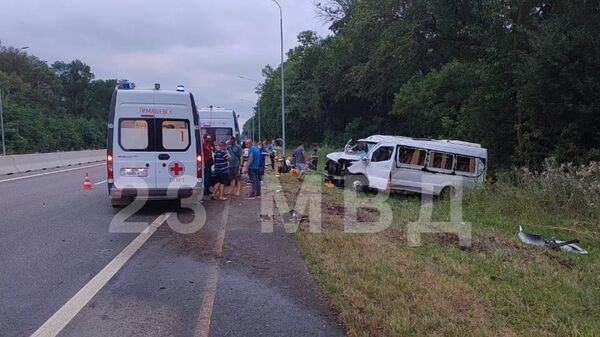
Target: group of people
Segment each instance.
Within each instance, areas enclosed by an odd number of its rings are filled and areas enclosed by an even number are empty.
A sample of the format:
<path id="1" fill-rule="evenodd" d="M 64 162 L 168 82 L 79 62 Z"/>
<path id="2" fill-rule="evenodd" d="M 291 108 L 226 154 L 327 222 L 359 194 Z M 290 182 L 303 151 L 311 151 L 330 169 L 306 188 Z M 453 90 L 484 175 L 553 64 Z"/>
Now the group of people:
<path id="1" fill-rule="evenodd" d="M 235 137 L 231 137 L 227 142 L 221 142 L 215 145 L 209 135 L 205 135 L 203 145 L 204 169 L 204 196 L 211 196 L 213 200 L 225 201 L 227 199 L 226 195 L 233 197 L 240 197 L 242 188 L 242 175 L 247 174 L 249 178 L 252 192 L 248 195 L 247 199 L 255 199 L 261 197 L 261 182 L 264 175 L 267 157 L 270 158 L 272 170 L 275 170 L 275 160 L 276 150 L 274 141 L 267 146 L 266 141 L 260 142 L 255 145 L 252 140 L 247 140 L 240 146 Z M 215 174 L 213 182 L 212 169 L 213 165 Z M 229 187 L 228 193 L 224 190 Z"/>

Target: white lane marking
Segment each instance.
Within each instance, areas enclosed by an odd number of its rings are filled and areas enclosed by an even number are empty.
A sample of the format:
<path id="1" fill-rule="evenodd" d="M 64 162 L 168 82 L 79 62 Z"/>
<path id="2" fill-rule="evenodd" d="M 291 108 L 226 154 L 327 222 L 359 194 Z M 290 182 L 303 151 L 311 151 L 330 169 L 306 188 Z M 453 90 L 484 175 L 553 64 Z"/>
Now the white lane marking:
<path id="1" fill-rule="evenodd" d="M 103 180 L 105 181 L 101 181 L 93 184 L 95 186 L 101 185 L 102 184 L 107 183 L 107 180 Z"/>
<path id="2" fill-rule="evenodd" d="M 37 177 L 49 175 L 56 174 L 73 171 L 102 166 L 107 164 L 101 163 L 103 164 L 97 164 L 86 166 L 77 167 L 73 168 L 56 171 L 48 172 L 37 174 L 12 178 L 8 179 L 0 180 L 0 184 L 1 183 L 20 180 Z"/>
<path id="3" fill-rule="evenodd" d="M 203 298 L 197 327 L 194 336 L 197 337 L 207 337 L 209 336 L 211 320 L 220 269 L 218 258 L 222 257 L 224 240 L 227 222 L 229 215 L 230 201 L 228 201 L 223 212 L 223 215 L 221 229 L 218 234 L 214 249 L 215 258 L 214 256 L 209 263 L 209 269 Z"/>
<path id="4" fill-rule="evenodd" d="M 171 212 L 165 212 L 152 223 L 122 251 L 101 271 L 39 328 L 31 337 L 56 337 L 64 328 L 85 306 L 127 262 L 172 214 Z"/>

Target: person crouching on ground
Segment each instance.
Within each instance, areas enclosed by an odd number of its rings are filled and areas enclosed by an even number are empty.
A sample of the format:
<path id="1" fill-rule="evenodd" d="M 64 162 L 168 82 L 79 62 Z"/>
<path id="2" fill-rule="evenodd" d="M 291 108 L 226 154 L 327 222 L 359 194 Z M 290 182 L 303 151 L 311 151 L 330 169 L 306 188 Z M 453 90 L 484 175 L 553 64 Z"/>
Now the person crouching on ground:
<path id="1" fill-rule="evenodd" d="M 243 156 L 243 152 L 242 147 L 238 145 L 235 137 L 231 137 L 229 141 L 228 152 L 231 158 L 229 163 L 230 169 L 230 184 L 229 195 L 239 197 L 241 192 L 241 174 L 240 170 L 241 160 Z"/>
<path id="2" fill-rule="evenodd" d="M 214 190 L 213 196 L 213 200 L 217 200 L 224 201 L 228 199 L 224 197 L 225 186 L 229 185 L 230 181 L 229 176 L 229 161 L 231 158 L 227 151 L 226 143 L 223 142 L 218 145 L 218 149 L 215 153 L 214 158 L 215 164 L 214 164 L 216 176 L 216 184 Z"/>
<path id="3" fill-rule="evenodd" d="M 251 193 L 247 199 L 251 200 L 255 199 L 261 195 L 261 185 L 259 180 L 260 156 L 260 152 L 257 147 L 253 146 L 253 140 L 249 140 L 245 143 L 249 149 L 249 154 L 247 162 L 247 167 L 244 167 L 244 173 L 248 173 L 249 177 L 251 181 L 252 189 Z"/>

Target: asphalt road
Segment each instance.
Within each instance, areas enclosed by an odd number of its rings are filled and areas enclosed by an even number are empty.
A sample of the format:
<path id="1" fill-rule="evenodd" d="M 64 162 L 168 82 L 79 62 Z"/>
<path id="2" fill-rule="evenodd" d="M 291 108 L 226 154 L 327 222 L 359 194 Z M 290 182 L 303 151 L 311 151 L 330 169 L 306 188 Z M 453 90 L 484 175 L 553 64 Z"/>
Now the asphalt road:
<path id="1" fill-rule="evenodd" d="M 114 220 L 119 211 L 110 207 L 104 181 L 104 165 L 48 171 L 0 177 L 0 336 L 286 336 L 344 336 L 344 331 L 321 296 L 298 251 L 281 226 L 276 226 L 274 233 L 261 233 L 260 202 L 234 198 L 226 203 L 207 201 L 203 206 L 207 221 L 201 228 L 192 227 L 193 211 L 177 210 L 169 203 L 148 203 L 122 224 Z M 83 174 L 88 171 L 95 186 L 92 191 L 82 191 Z M 130 233 L 118 233 L 134 227 L 133 221 L 146 230 Z"/>

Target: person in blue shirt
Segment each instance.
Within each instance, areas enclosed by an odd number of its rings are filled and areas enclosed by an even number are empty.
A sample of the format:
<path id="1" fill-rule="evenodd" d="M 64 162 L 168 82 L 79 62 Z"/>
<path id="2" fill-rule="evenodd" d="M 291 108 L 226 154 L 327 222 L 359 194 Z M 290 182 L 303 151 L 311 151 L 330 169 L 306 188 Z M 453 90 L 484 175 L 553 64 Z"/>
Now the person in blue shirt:
<path id="1" fill-rule="evenodd" d="M 266 161 L 266 157 L 268 153 L 263 143 L 259 143 L 258 146 L 259 151 L 260 155 L 259 168 L 259 181 L 263 181 L 263 177 L 265 172 Z"/>
<path id="2" fill-rule="evenodd" d="M 251 193 L 247 199 L 251 200 L 255 199 L 261 195 L 261 185 L 259 180 L 260 162 L 260 152 L 258 148 L 253 145 L 253 140 L 247 140 L 246 144 L 249 150 L 249 153 L 247 161 L 248 165 L 244 167 L 244 173 L 248 174 L 251 181 L 252 189 Z"/>
<path id="3" fill-rule="evenodd" d="M 229 185 L 230 181 L 229 176 L 229 161 L 232 159 L 227 151 L 227 147 L 225 142 L 219 144 L 218 149 L 214 155 L 214 165 L 216 176 L 216 183 L 213 194 L 213 200 L 217 200 L 224 201 L 228 199 L 224 197 L 225 186 Z"/>
<path id="4" fill-rule="evenodd" d="M 270 157 L 272 170 L 274 171 L 275 169 L 275 142 L 276 141 L 272 140 L 267 149 L 267 151 Z"/>

